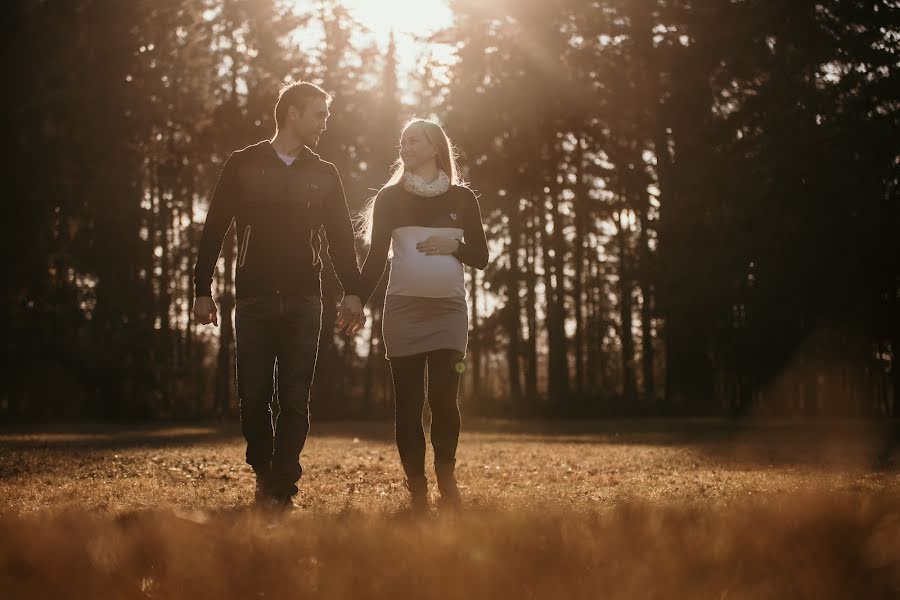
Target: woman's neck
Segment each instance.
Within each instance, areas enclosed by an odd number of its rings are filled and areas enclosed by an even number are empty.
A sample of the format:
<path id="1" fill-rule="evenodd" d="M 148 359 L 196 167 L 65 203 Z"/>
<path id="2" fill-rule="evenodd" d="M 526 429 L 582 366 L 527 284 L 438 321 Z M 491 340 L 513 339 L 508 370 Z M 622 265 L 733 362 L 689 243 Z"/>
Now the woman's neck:
<path id="1" fill-rule="evenodd" d="M 414 175 L 422 179 L 425 183 L 430 183 L 436 179 L 439 175 L 440 171 L 434 163 L 426 163 L 409 172 Z"/>

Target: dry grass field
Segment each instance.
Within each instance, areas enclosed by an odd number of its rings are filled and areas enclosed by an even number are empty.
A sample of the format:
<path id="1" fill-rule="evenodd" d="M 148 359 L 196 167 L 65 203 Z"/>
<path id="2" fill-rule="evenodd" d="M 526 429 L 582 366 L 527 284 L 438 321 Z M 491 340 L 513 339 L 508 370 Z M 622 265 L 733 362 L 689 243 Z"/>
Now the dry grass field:
<path id="1" fill-rule="evenodd" d="M 278 519 L 251 510 L 253 479 L 243 460 L 243 441 L 236 426 L 66 426 L 0 430 L 0 598 L 10 598 L 642 598 L 900 598 L 900 476 L 897 425 L 854 422 L 807 422 L 641 421 L 464 423 L 457 474 L 467 503 L 464 511 L 414 518 L 403 512 L 405 492 L 389 423 L 315 423 L 303 455 L 305 471 L 297 511 Z"/>

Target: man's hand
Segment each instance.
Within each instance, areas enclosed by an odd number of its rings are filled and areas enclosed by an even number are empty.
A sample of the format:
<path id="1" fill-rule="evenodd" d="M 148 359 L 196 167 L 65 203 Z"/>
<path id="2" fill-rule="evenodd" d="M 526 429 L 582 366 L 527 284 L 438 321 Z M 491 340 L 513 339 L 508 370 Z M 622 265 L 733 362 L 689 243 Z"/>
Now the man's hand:
<path id="1" fill-rule="evenodd" d="M 355 295 L 348 295 L 343 298 L 340 305 L 336 322 L 336 329 L 340 331 L 346 331 L 346 333 L 351 335 L 355 334 L 364 326 L 366 319 L 361 301 L 359 297 Z"/>
<path id="2" fill-rule="evenodd" d="M 206 297 L 197 297 L 194 302 L 193 311 L 195 317 L 198 323 L 205 325 L 211 323 L 218 326 L 217 307 L 212 297 L 204 296 Z"/>
<path id="3" fill-rule="evenodd" d="M 430 236 L 425 240 L 418 243 L 416 247 L 419 251 L 424 253 L 429 256 L 436 255 L 450 255 L 459 248 L 459 240 L 451 238 L 436 236 Z"/>

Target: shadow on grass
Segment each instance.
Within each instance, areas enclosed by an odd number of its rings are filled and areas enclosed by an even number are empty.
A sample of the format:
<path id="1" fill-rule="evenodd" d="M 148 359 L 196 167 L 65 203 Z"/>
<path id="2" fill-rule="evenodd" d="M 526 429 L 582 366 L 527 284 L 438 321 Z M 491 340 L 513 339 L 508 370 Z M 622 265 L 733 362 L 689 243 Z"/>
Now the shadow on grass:
<path id="1" fill-rule="evenodd" d="M 163 448 L 200 444 L 237 442 L 243 440 L 239 425 L 176 425 L 162 424 L 144 425 L 86 424 L 67 424 L 63 425 L 20 427 L 0 430 L 0 450 L 65 450 L 69 449 L 92 450 L 121 450 L 138 447 Z"/>
<path id="2" fill-rule="evenodd" d="M 894 468 L 900 441 L 900 421 L 828 420 L 690 419 L 530 420 L 498 420 L 478 419 L 463 422 L 463 443 L 472 438 L 483 444 L 502 443 L 537 444 L 631 445 L 693 448 L 712 457 L 749 465 L 795 464 L 807 466 L 844 464 L 865 468 Z M 239 423 L 160 424 L 75 424 L 22 426 L 0 430 L 0 451 L 39 452 L 99 451 L 104 452 L 137 448 L 158 449 L 187 447 L 204 444 L 244 444 Z M 313 421 L 310 437 L 335 437 L 393 444 L 393 423 L 386 421 Z"/>

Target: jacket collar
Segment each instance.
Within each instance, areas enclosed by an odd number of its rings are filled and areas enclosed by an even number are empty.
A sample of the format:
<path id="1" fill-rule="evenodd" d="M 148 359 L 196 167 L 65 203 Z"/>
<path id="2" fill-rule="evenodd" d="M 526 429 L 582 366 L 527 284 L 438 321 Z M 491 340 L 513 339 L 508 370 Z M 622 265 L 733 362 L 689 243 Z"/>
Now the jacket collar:
<path id="1" fill-rule="evenodd" d="M 320 159 L 320 156 L 304 145 L 295 159 L 291 166 L 307 161 Z M 263 143 L 263 146 L 271 156 L 283 164 L 280 157 L 269 139 Z"/>

